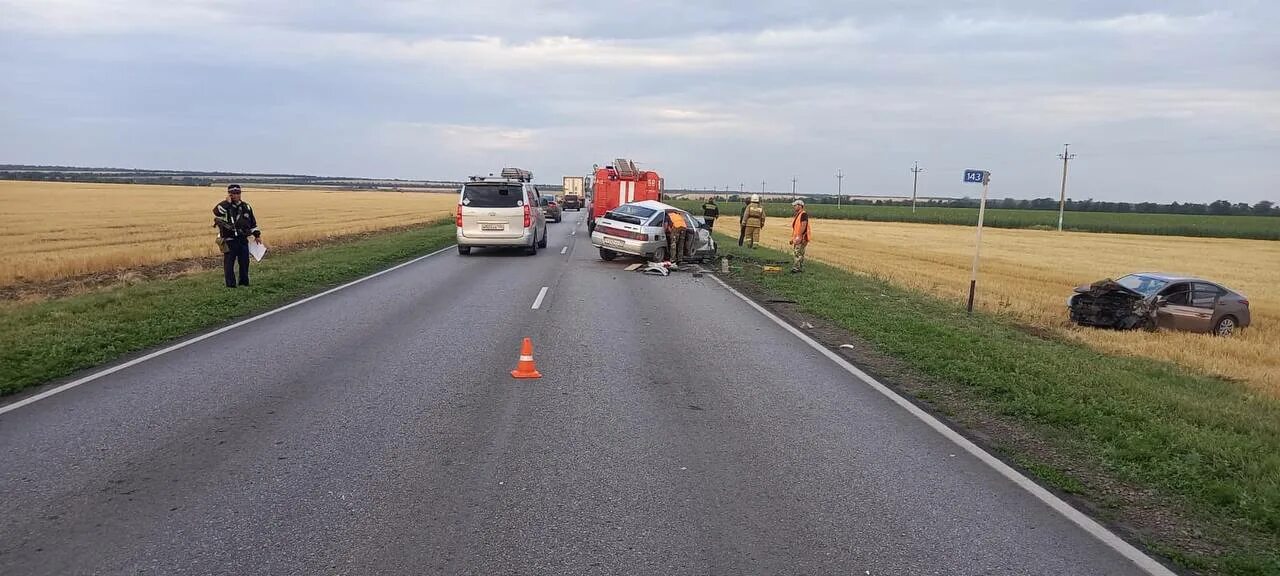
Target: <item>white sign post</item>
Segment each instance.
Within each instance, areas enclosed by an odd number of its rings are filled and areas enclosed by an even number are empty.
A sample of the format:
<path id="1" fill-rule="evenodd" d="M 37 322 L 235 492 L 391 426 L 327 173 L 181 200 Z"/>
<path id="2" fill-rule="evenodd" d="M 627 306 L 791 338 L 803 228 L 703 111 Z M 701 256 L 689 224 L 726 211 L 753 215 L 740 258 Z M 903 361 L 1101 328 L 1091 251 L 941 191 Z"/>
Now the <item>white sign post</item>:
<path id="1" fill-rule="evenodd" d="M 988 194 L 990 175 L 989 171 L 977 170 L 966 170 L 964 178 L 965 183 L 974 183 L 981 182 L 983 186 L 980 202 L 975 247 L 975 252 L 972 269 L 968 296 L 967 311 L 971 314 L 973 310 L 976 290 L 976 283 L 980 260 L 981 241 L 985 212 L 985 205 Z"/>

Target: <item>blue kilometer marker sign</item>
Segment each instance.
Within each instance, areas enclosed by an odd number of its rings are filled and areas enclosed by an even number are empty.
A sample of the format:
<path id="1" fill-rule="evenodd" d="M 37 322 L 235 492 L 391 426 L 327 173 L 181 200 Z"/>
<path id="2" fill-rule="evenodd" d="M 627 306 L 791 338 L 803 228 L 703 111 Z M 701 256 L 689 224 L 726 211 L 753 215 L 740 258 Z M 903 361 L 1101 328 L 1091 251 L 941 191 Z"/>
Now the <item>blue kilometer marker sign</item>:
<path id="1" fill-rule="evenodd" d="M 980 170 L 965 170 L 964 175 L 964 182 L 969 183 L 985 183 L 986 176 L 988 172 Z"/>

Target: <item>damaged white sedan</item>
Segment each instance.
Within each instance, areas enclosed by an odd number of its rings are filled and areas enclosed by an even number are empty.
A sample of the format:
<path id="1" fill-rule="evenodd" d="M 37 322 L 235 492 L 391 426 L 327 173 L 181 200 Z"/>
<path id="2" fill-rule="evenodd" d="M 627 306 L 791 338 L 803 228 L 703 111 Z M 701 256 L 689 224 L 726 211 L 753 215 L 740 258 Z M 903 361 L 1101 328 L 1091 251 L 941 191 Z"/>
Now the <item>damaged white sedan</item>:
<path id="1" fill-rule="evenodd" d="M 710 230 L 702 219 L 676 207 L 652 200 L 623 204 L 598 218 L 591 236 L 592 245 L 598 248 L 602 260 L 611 261 L 621 255 L 637 256 L 652 261 L 709 261 L 715 258 L 717 250 L 716 244 Z M 678 212 L 684 220 L 692 225 L 688 241 L 683 254 L 671 254 L 672 247 L 668 237 L 668 216 L 669 212 Z"/>

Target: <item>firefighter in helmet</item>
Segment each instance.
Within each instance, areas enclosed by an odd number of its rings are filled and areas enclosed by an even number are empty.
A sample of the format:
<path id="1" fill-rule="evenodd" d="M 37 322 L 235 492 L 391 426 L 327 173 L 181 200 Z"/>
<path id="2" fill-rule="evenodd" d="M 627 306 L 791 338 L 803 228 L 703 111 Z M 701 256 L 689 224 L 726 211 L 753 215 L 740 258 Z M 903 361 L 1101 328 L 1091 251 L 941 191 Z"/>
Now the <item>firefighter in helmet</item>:
<path id="1" fill-rule="evenodd" d="M 765 224 L 766 218 L 766 214 L 758 194 L 754 194 L 750 197 L 750 201 L 744 208 L 741 218 L 743 229 L 743 237 L 747 240 L 750 247 L 754 249 L 760 238 L 760 233 Z"/>
<path id="2" fill-rule="evenodd" d="M 702 206 L 703 212 L 703 218 L 707 225 L 707 229 L 709 230 L 713 229 L 714 223 L 719 214 L 719 209 L 714 196 L 708 199 Z"/>

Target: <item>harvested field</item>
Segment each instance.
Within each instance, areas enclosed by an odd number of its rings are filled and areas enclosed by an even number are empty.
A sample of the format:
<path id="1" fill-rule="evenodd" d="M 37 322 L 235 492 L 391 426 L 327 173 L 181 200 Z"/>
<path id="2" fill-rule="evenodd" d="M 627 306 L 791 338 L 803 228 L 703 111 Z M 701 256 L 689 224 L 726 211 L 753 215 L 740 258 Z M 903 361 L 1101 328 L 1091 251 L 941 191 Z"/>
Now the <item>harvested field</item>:
<path id="1" fill-rule="evenodd" d="M 1280 397 L 1280 281 L 1280 243 L 1272 241 L 987 229 L 984 234 L 976 305 L 985 310 L 1011 316 L 1019 322 L 1105 352 L 1170 361 L 1194 370 L 1244 382 L 1255 388 Z M 1068 323 L 1065 302 L 1074 286 L 1135 271 L 1161 271 L 1210 278 L 1246 295 L 1250 299 L 1254 325 L 1232 338 L 1169 332 L 1115 331 L 1077 327 Z M 956 226 L 898 223 L 814 220 L 815 242 L 808 248 L 810 257 L 959 302 L 966 299 L 974 242 L 974 228 Z M 771 247 L 786 248 L 789 221 L 776 220 L 765 228 L 763 239 Z"/>
<path id="2" fill-rule="evenodd" d="M 223 189 L 203 187 L 0 181 L 0 200 L 7 223 L 0 231 L 0 241 L 10 248 L 0 255 L 0 286 L 62 278 L 217 255 L 212 224 L 212 207 L 226 197 Z M 452 194 L 259 189 L 245 188 L 244 199 L 254 207 L 267 246 L 281 248 L 307 242 L 428 222 L 449 216 L 457 200 Z"/>

